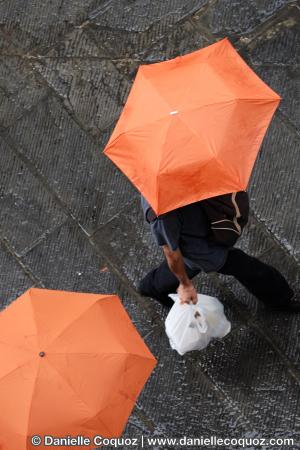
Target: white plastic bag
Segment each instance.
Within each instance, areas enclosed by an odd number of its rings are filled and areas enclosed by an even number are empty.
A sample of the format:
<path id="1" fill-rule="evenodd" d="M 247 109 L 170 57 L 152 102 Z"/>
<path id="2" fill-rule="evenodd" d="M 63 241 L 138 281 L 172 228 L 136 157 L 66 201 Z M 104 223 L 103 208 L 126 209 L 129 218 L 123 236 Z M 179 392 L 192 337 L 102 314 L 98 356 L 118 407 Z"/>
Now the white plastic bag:
<path id="1" fill-rule="evenodd" d="M 204 348 L 208 345 L 212 338 L 222 338 L 231 331 L 231 325 L 224 313 L 224 308 L 222 303 L 216 298 L 201 294 L 197 294 L 198 300 L 196 304 L 181 304 L 177 293 L 168 295 L 174 300 L 174 304 L 171 309 L 165 321 L 165 330 L 170 342 L 171 347 L 177 351 L 181 355 L 189 351 L 196 350 L 200 350 Z"/>

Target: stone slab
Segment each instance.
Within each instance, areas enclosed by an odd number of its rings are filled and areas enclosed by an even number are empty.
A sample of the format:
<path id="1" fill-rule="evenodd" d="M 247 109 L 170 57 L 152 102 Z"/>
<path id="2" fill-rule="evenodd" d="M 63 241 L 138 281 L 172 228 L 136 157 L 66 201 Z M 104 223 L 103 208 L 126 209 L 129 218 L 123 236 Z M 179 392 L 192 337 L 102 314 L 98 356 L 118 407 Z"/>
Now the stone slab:
<path id="1" fill-rule="evenodd" d="M 18 157 L 9 146 L 0 137 L 0 157 L 1 161 L 0 172 L 0 235 L 6 239 L 9 243 L 11 248 L 19 255 L 26 253 L 42 236 L 48 233 L 66 219 L 66 216 L 55 200 L 47 190 Z"/>
<path id="2" fill-rule="evenodd" d="M 113 29 L 139 32 L 143 32 L 149 29 L 155 22 L 160 22 L 162 26 L 171 26 L 199 9 L 208 2 L 205 0 L 188 0 L 184 2 L 177 0 L 167 0 L 163 2 L 156 0 L 134 0 L 129 2 L 125 5 L 121 4 L 118 0 L 113 0 L 106 3 L 104 7 L 101 6 L 90 13 L 88 17 L 98 25 Z"/>
<path id="3" fill-rule="evenodd" d="M 199 352 L 199 366 L 211 379 L 213 383 L 238 405 L 242 413 L 250 421 L 261 436 L 266 437 L 290 437 L 299 442 L 300 424 L 298 420 L 299 414 L 299 385 L 288 372 L 287 368 L 265 340 L 248 327 L 242 328 L 228 335 L 223 342 L 215 342 L 204 352 Z"/>
<path id="4" fill-rule="evenodd" d="M 194 25 L 192 21 L 187 20 L 181 23 L 151 46 L 148 51 L 145 51 L 144 60 L 148 62 L 156 62 L 163 61 L 187 54 L 207 46 L 211 43 L 203 32 L 198 30 Z"/>
<path id="5" fill-rule="evenodd" d="M 32 163 L 46 180 L 52 190 L 71 211 L 78 220 L 87 233 L 91 233 L 100 225 L 106 222 L 135 196 L 135 191 L 129 182 L 102 153 L 102 144 L 97 145 L 91 138 L 82 131 L 76 123 L 64 109 L 61 104 L 56 98 L 51 97 L 46 99 L 28 114 L 7 130 L 11 139 L 17 144 L 18 148 Z"/>
<path id="6" fill-rule="evenodd" d="M 119 72 L 92 40 L 84 29 L 77 29 L 66 36 L 64 40 L 46 54 L 42 60 L 34 62 L 34 67 L 58 95 L 64 99 L 64 104 L 72 113 L 83 128 L 99 139 L 102 132 L 118 119 L 130 89 L 130 83 Z"/>
<path id="7" fill-rule="evenodd" d="M 32 280 L 26 273 L 21 266 L 13 256 L 9 253 L 1 241 L 0 243 L 0 290 L 1 288 L 0 306 L 1 310 L 7 306 L 13 301 L 15 300 L 34 284 Z"/>
<path id="8" fill-rule="evenodd" d="M 282 98 L 279 108 L 299 131 L 300 129 L 299 115 L 300 101 L 300 78 L 299 65 L 300 33 L 299 29 L 300 15 L 300 11 L 296 6 L 287 9 L 283 17 L 274 22 L 273 26 L 266 29 L 262 35 L 250 42 L 249 49 L 250 63 L 258 75 L 278 93 Z"/>
<path id="9" fill-rule="evenodd" d="M 300 44 L 300 33 L 299 28 L 300 12 L 299 7 L 295 6 L 288 8 L 282 18 L 278 16 L 278 20 L 256 40 L 250 45 L 251 52 L 251 59 L 253 63 L 293 65 L 299 64 L 300 60 L 300 56 L 298 51 Z"/>
<path id="10" fill-rule="evenodd" d="M 6 57 L 0 55 L 0 101 L 1 105 L 0 112 L 0 127 L 5 128 L 10 125 L 27 111 L 34 105 L 36 104 L 47 94 L 48 90 L 44 85 L 37 80 L 24 61 L 19 57 L 14 56 Z"/>
<path id="11" fill-rule="evenodd" d="M 88 31 L 93 37 L 94 41 L 99 45 L 104 46 L 109 54 L 114 55 L 117 64 L 119 59 L 123 59 L 124 64 L 128 60 L 132 65 L 151 61 L 168 59 L 178 55 L 187 53 L 203 46 L 205 39 L 199 31 L 195 28 L 190 20 L 190 16 L 188 16 L 175 26 L 169 24 L 164 20 L 159 21 L 143 32 L 135 32 L 117 29 L 108 29 L 98 24 L 94 19 L 91 26 Z"/>
<path id="12" fill-rule="evenodd" d="M 218 0 L 215 2 L 211 2 L 210 7 L 207 12 L 203 17 L 203 23 L 210 29 L 212 33 L 223 37 L 228 36 L 233 40 L 235 40 L 244 34 L 254 30 L 257 26 L 262 24 L 275 15 L 280 11 L 280 9 L 293 2 L 288 0 L 247 0 Z"/>
<path id="13" fill-rule="evenodd" d="M 91 245 L 81 229 L 74 221 L 68 220 L 61 226 L 48 236 L 22 258 L 22 260 L 25 264 L 43 284 L 45 288 L 79 291 L 79 292 L 114 293 L 117 287 L 116 280 L 111 272 L 101 270 L 107 263 L 96 252 L 95 248 Z"/>
<path id="14" fill-rule="evenodd" d="M 299 66 L 290 65 L 278 66 L 271 64 L 254 64 L 253 67 L 256 73 L 276 92 L 280 95 L 282 99 L 280 103 L 279 109 L 292 123 L 298 130 L 300 133 L 300 121 L 299 117 L 300 103 L 300 70 Z"/>
<path id="15" fill-rule="evenodd" d="M 57 42 L 66 33 L 87 20 L 89 12 L 105 4 L 105 0 L 89 0 L 85 2 L 78 0 L 55 0 L 50 2 L 42 3 L 31 0 L 24 2 L 17 0 L 13 0 L 9 2 L 1 2 L 0 7 L 0 22 L 5 34 L 10 36 L 21 51 L 25 52 L 38 49 L 41 53 Z"/>

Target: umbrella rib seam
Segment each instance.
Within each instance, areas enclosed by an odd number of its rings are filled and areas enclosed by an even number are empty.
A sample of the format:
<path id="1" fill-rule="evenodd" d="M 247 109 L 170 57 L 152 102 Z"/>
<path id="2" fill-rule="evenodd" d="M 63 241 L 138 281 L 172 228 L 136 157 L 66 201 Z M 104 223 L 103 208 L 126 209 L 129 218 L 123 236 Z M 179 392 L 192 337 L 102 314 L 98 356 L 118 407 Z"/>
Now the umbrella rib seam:
<path id="1" fill-rule="evenodd" d="M 59 334 L 54 337 L 53 338 L 51 342 L 51 344 L 52 344 L 67 330 L 76 322 L 86 313 L 88 312 L 90 308 L 96 305 L 99 301 L 99 300 L 103 300 L 99 298 L 100 299 L 96 299 L 94 303 L 90 305 L 85 309 L 81 311 L 80 312 L 78 316 L 74 318 L 74 319 L 72 322 L 68 323 L 68 325 L 59 332 Z"/>
<path id="2" fill-rule="evenodd" d="M 27 437 L 29 434 L 30 420 L 32 412 L 33 401 L 33 397 L 35 390 L 37 382 L 38 376 L 40 369 L 40 365 L 39 363 L 35 379 L 33 388 L 32 393 L 31 401 L 29 411 L 28 417 L 27 430 Z"/>

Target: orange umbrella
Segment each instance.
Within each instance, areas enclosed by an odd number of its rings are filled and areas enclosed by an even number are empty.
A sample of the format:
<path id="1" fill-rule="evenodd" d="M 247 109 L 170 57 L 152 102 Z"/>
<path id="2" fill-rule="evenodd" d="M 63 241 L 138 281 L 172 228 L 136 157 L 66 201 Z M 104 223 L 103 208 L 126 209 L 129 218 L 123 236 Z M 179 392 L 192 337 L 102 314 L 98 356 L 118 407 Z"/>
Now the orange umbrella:
<path id="1" fill-rule="evenodd" d="M 273 115 L 281 98 L 261 80 L 246 64 L 226 38 L 201 50 L 164 62 L 140 66 L 126 104 L 104 152 L 124 173 L 145 197 L 158 215 L 193 202 L 218 195 L 246 189 L 260 145 Z"/>
<path id="2" fill-rule="evenodd" d="M 82 436 L 93 438 L 98 435 L 105 437 L 117 437 L 121 435 L 137 398 L 155 365 L 156 361 L 135 328 L 117 296 L 59 291 L 32 288 L 0 313 L 0 402 L 2 412 L 0 418 L 0 450 L 45 449 L 50 447 L 42 444 L 37 447 L 31 444 L 31 436 L 38 435 L 42 437 L 51 435 L 55 437 Z M 93 449 L 99 445 L 92 445 L 76 447 Z M 70 445 L 63 448 L 70 449 L 75 447 Z"/>

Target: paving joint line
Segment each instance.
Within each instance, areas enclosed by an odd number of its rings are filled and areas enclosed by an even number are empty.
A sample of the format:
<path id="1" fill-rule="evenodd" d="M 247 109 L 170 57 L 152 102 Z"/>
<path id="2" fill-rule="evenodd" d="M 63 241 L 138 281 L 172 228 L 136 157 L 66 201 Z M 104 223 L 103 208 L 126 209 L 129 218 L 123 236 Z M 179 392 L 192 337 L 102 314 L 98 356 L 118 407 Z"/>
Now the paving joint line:
<path id="1" fill-rule="evenodd" d="M 294 135 L 297 140 L 300 140 L 300 130 L 290 119 L 286 114 L 286 113 L 281 110 L 279 105 L 279 108 L 276 113 L 284 124 L 287 126 Z"/>
<path id="2" fill-rule="evenodd" d="M 242 49 L 247 50 L 252 50 L 264 37 L 269 31 L 278 28 L 280 29 L 286 27 L 285 23 L 291 18 L 290 14 L 293 10 L 297 11 L 297 1 L 295 1 L 284 5 L 273 15 L 264 22 L 260 24 L 258 24 L 255 28 L 239 38 L 238 42 Z"/>
<path id="3" fill-rule="evenodd" d="M 17 144 L 8 134 L 5 129 L 4 132 L 0 132 L 0 136 L 13 151 L 17 156 L 26 166 L 35 177 L 35 178 L 39 180 L 45 189 L 50 193 L 54 200 L 66 215 L 70 217 L 76 221 L 76 218 L 68 206 L 52 188 L 48 181 L 47 177 L 43 174 L 25 154 L 19 150 Z"/>
<path id="4" fill-rule="evenodd" d="M 13 257 L 13 258 L 17 263 L 28 278 L 32 281 L 34 285 L 40 287 L 44 287 L 42 281 L 38 279 L 30 269 L 24 263 L 20 257 L 18 257 L 18 256 L 14 250 L 10 245 L 7 239 L 0 234 L 0 241 L 5 249 L 9 255 Z"/>
<path id="5" fill-rule="evenodd" d="M 123 212 L 128 208 L 128 209 L 134 204 L 138 197 L 138 194 L 133 194 L 136 195 L 135 197 L 120 208 L 119 209 L 117 213 L 113 215 L 104 223 L 100 225 L 90 234 L 88 236 L 93 239 L 95 234 L 104 228 L 111 223 L 114 219 L 118 218 L 121 214 Z"/>
<path id="6" fill-rule="evenodd" d="M 86 126 L 80 121 L 74 111 L 73 106 L 68 96 L 63 96 L 58 93 L 47 81 L 42 75 L 42 74 L 35 70 L 35 69 L 32 65 L 32 68 L 38 79 L 47 87 L 48 91 L 48 95 L 46 96 L 32 107 L 30 110 L 30 112 L 38 107 L 41 102 L 52 98 L 56 98 L 62 108 L 65 112 L 70 118 L 79 128 L 83 133 L 97 145 L 101 146 L 101 143 L 99 139 L 91 133 L 86 130 Z M 109 130 L 112 125 L 116 120 L 114 119 L 104 130 L 100 131 L 102 135 Z M 71 108 L 69 108 L 63 103 L 66 98 L 69 102 Z M 22 119 L 26 115 L 22 115 L 18 120 Z M 89 150 L 94 157 L 95 153 Z M 17 122 L 15 120 L 14 124 Z"/>
<path id="7" fill-rule="evenodd" d="M 28 247 L 23 250 L 19 253 L 15 252 L 17 256 L 22 259 L 23 258 L 29 253 L 37 247 L 50 236 L 53 234 L 65 224 L 69 219 L 69 217 L 66 217 L 62 222 L 48 229 L 43 233 Z"/>

